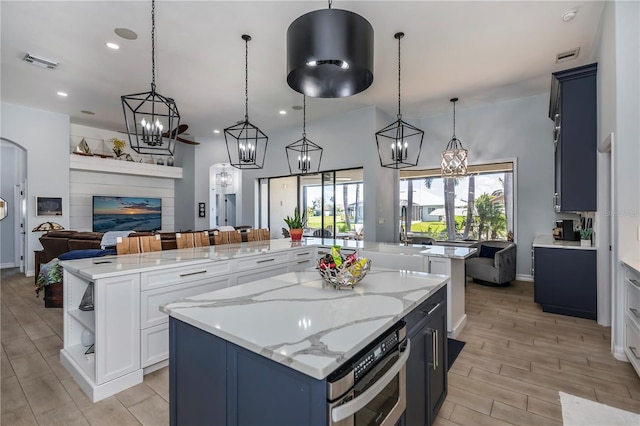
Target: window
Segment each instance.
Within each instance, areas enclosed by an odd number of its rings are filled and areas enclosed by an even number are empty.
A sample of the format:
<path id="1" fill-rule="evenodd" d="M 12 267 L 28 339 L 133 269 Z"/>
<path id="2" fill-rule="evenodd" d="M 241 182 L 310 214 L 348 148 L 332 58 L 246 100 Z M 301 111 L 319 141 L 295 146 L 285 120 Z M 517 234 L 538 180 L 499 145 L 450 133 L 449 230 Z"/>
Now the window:
<path id="1" fill-rule="evenodd" d="M 307 228 L 304 232 L 306 236 L 321 236 L 343 238 L 353 238 L 361 236 L 364 222 L 364 206 L 363 169 L 353 169 L 321 172 L 317 174 L 260 179 L 260 223 L 267 223 L 267 209 L 269 227 L 274 230 L 278 230 L 285 226 L 284 219 L 287 215 L 292 215 L 294 208 L 299 205 L 307 213 Z M 268 205 L 263 201 L 268 199 Z"/>
<path id="2" fill-rule="evenodd" d="M 504 162 L 469 166 L 469 175 L 462 178 L 441 178 L 440 169 L 400 171 L 400 208 L 407 207 L 407 219 L 411 224 L 409 228 L 414 237 L 428 237 L 440 240 L 477 240 L 508 239 L 510 232 L 515 233 L 515 205 L 514 162 Z"/>

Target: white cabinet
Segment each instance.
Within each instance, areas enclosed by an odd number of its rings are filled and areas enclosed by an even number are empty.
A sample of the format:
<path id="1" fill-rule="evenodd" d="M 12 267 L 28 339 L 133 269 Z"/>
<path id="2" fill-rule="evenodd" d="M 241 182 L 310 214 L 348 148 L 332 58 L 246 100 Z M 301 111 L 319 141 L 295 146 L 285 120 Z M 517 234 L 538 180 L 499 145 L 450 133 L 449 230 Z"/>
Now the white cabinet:
<path id="1" fill-rule="evenodd" d="M 168 316 L 159 310 L 160 305 L 223 288 L 281 274 L 288 271 L 299 271 L 314 266 L 315 247 L 297 247 L 291 250 L 242 255 L 235 259 L 221 260 L 195 260 L 186 265 L 149 267 L 143 270 L 124 274 L 113 273 L 106 277 L 93 280 L 64 268 L 64 346 L 61 352 L 61 361 L 87 395 L 95 402 L 142 382 L 143 375 L 167 364 L 169 349 Z M 94 289 L 94 311 L 80 311 L 78 307 L 87 287 L 92 281 Z M 81 344 L 81 336 L 85 328 L 95 335 L 95 355 L 84 355 L 87 348 Z"/>
<path id="2" fill-rule="evenodd" d="M 431 256 L 427 256 L 426 259 L 427 263 L 427 267 L 426 272 L 434 274 L 451 275 L 451 260 L 447 258 L 437 257 Z"/>
<path id="3" fill-rule="evenodd" d="M 382 253 L 375 251 L 361 251 L 361 256 L 370 259 L 373 267 L 400 269 L 423 272 L 426 272 L 425 265 L 425 256 L 419 255 L 397 254 Z"/>
<path id="4" fill-rule="evenodd" d="M 635 369 L 638 375 L 640 375 L 640 272 L 625 264 L 624 295 L 624 350 L 627 357 Z"/>

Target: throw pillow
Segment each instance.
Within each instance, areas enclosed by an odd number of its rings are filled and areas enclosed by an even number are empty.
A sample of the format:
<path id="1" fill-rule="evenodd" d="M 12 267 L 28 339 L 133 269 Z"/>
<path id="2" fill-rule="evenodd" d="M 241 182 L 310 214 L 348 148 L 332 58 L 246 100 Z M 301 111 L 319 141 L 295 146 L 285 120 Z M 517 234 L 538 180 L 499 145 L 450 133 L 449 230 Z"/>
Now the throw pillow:
<path id="1" fill-rule="evenodd" d="M 112 249 L 103 250 L 101 249 L 86 249 L 84 250 L 73 250 L 62 254 L 58 256 L 58 260 L 70 260 L 90 258 L 96 257 L 100 257 L 110 255 L 116 255 L 116 251 Z"/>
<path id="2" fill-rule="evenodd" d="M 501 250 L 502 250 L 502 247 L 494 247 L 485 245 L 481 245 L 479 255 L 477 256 L 481 257 L 490 258 L 494 258 L 496 253 Z"/>

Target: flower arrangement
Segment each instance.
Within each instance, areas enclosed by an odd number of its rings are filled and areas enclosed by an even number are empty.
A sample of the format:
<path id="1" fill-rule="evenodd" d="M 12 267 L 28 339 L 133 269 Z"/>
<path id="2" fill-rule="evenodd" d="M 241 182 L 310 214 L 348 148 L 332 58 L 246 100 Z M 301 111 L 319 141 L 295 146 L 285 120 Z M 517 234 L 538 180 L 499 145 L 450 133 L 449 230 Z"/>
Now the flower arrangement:
<path id="1" fill-rule="evenodd" d="M 113 144 L 113 151 L 118 158 L 123 154 L 123 149 L 126 145 L 125 141 L 121 140 L 117 138 L 114 138 L 111 140 Z"/>

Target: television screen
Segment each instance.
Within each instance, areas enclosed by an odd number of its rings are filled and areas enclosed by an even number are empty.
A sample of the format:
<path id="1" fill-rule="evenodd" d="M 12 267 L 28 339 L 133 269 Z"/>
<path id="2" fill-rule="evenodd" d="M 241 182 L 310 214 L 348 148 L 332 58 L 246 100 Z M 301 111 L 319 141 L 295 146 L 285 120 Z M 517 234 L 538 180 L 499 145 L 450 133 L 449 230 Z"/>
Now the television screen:
<path id="1" fill-rule="evenodd" d="M 93 196 L 93 232 L 120 231 L 153 231 L 161 229 L 161 222 L 162 202 L 161 198 L 134 197 Z"/>

